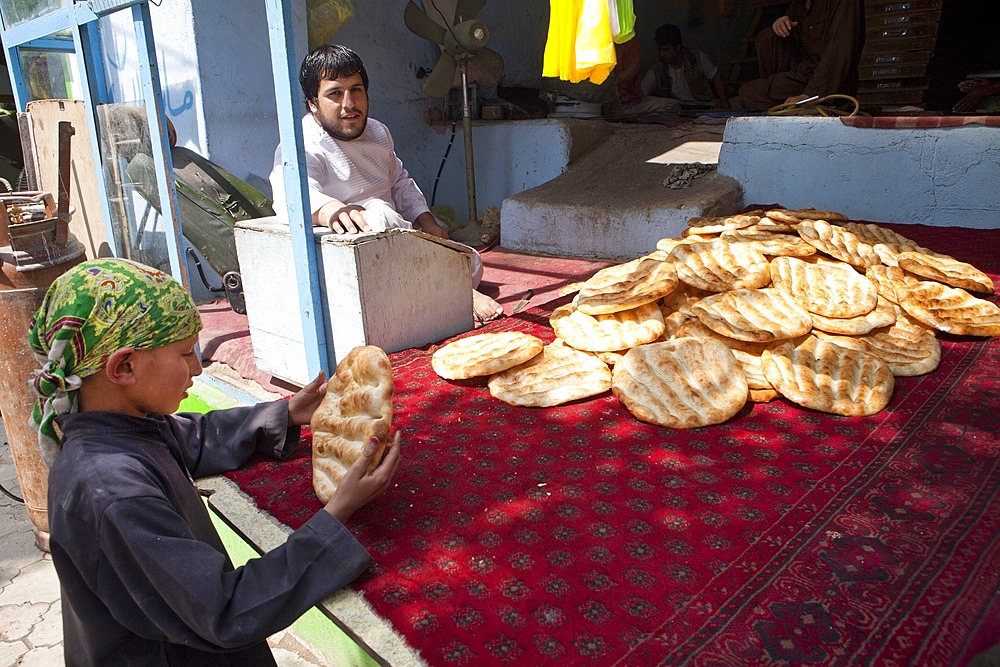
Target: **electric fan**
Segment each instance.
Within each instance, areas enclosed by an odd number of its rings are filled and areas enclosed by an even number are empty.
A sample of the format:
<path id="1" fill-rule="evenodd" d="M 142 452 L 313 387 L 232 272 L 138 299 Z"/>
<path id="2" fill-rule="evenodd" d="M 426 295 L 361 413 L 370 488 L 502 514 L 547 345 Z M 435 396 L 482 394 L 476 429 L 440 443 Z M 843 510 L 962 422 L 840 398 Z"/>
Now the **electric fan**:
<path id="1" fill-rule="evenodd" d="M 500 55 L 486 47 L 491 36 L 487 24 L 475 18 L 485 4 L 485 0 L 456 0 L 450 21 L 440 7 L 452 3 L 447 0 L 424 0 L 426 11 L 410 0 L 404 10 L 404 23 L 411 32 L 441 47 L 441 56 L 421 87 L 424 93 L 433 98 L 444 98 L 456 84 L 456 72 L 462 92 L 462 113 L 470 223 L 479 224 L 476 201 L 472 138 L 471 111 L 468 90 L 470 78 L 482 84 L 496 84 L 503 73 L 504 63 Z"/>

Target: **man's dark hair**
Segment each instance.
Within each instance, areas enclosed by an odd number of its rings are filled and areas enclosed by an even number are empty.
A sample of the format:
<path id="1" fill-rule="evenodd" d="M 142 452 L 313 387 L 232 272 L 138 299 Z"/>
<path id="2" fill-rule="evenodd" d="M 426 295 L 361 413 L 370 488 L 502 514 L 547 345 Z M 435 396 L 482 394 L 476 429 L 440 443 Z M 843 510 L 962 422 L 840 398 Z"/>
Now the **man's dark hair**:
<path id="1" fill-rule="evenodd" d="M 676 46 L 682 45 L 682 38 L 680 29 L 676 25 L 670 24 L 664 24 L 656 29 L 654 35 L 654 42 L 658 47 L 667 45 Z"/>
<path id="2" fill-rule="evenodd" d="M 313 103 L 317 101 L 319 85 L 322 80 L 332 80 L 360 73 L 364 87 L 367 91 L 369 84 L 369 78 L 361 58 L 354 50 L 341 45 L 327 44 L 316 48 L 305 57 L 300 68 L 299 81 L 305 100 Z"/>

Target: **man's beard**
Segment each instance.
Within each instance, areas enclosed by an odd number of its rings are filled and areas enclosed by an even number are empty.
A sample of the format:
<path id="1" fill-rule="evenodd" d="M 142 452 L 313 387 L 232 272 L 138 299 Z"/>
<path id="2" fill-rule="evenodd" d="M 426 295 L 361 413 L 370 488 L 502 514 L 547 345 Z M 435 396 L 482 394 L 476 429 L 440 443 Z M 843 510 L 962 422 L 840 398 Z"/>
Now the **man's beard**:
<path id="1" fill-rule="evenodd" d="M 363 121 L 359 129 L 347 131 L 342 130 L 339 126 L 328 122 L 324 119 L 314 114 L 321 127 L 332 137 L 339 140 L 350 141 L 355 139 L 361 136 L 366 128 L 368 119 L 367 115 L 363 115 Z"/>

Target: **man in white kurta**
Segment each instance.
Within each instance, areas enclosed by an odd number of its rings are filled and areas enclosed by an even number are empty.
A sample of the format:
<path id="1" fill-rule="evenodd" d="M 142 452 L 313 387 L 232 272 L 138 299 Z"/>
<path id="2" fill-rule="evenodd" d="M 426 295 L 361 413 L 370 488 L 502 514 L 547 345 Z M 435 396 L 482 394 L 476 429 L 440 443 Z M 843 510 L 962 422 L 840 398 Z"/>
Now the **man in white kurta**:
<path id="1" fill-rule="evenodd" d="M 310 205 L 314 225 L 329 227 L 334 233 L 351 234 L 397 228 L 412 228 L 447 239 L 447 232 L 432 215 L 422 193 L 396 155 L 391 134 L 383 123 L 368 117 L 368 77 L 360 58 L 351 50 L 339 45 L 324 45 L 311 52 L 302 63 L 300 82 L 310 112 L 302 120 Z M 473 289 L 473 304 L 476 320 L 483 322 L 503 316 L 503 309 L 497 302 Z M 285 208 L 280 145 L 275 153 L 274 166 L 270 178 L 277 212 Z M 468 248 L 473 274 L 473 288 L 477 287 L 482 276 L 482 261 L 474 249 Z"/>

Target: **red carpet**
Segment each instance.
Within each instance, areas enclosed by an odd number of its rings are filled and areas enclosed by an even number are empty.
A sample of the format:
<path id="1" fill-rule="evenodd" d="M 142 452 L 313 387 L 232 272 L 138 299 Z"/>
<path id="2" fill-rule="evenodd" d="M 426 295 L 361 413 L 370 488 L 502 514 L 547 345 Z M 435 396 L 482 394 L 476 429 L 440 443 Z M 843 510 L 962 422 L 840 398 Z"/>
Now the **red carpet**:
<path id="1" fill-rule="evenodd" d="M 850 418 L 812 412 L 783 401 L 750 406 L 726 424 L 682 432 L 637 422 L 611 394 L 552 409 L 518 409 L 491 398 L 483 381 L 447 382 L 434 375 L 428 360 L 436 346 L 391 355 L 396 381 L 396 427 L 404 433 L 404 459 L 393 491 L 355 516 L 350 526 L 375 557 L 375 565 L 354 585 L 432 665 L 753 665 L 801 663 L 824 665 L 964 665 L 976 653 L 1000 641 L 1000 428 L 1000 341 L 940 335 L 944 354 L 938 371 L 919 378 L 898 378 L 890 407 L 871 418 Z M 309 449 L 305 445 L 291 463 L 256 462 L 231 476 L 265 511 L 296 528 L 321 507 L 311 488 Z M 1000 232 L 893 225 L 915 241 L 976 264 L 997 279 Z M 551 340 L 547 305 L 492 324 L 485 330 L 521 330 Z"/>

